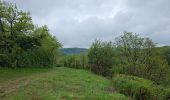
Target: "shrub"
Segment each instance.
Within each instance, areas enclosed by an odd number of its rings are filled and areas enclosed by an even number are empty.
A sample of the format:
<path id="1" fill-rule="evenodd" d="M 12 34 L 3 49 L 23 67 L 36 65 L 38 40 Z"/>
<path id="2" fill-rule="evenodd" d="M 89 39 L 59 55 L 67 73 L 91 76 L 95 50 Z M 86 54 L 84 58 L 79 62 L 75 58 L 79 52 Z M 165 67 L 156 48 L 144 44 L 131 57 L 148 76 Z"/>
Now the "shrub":
<path id="1" fill-rule="evenodd" d="M 61 66 L 74 68 L 79 69 L 87 69 L 88 65 L 88 64 L 87 60 L 88 62 L 87 55 L 85 54 L 72 54 L 70 55 L 61 55 L 59 61 L 58 62 L 60 65 Z"/>
<path id="2" fill-rule="evenodd" d="M 78 69 L 81 68 L 80 60 L 78 55 L 67 55 L 62 58 L 62 62 L 64 67 L 69 67 Z"/>
<path id="3" fill-rule="evenodd" d="M 166 95 L 165 98 L 166 100 L 170 100 L 170 89 L 167 89 L 167 91 L 165 95 Z"/>
<path id="4" fill-rule="evenodd" d="M 114 65 L 111 70 L 113 74 L 123 74 L 124 72 L 124 71 L 123 67 Z"/>
<path id="5" fill-rule="evenodd" d="M 8 60 L 9 60 L 8 56 L 4 54 L 0 54 L 0 67 L 2 67 L 6 66 L 6 68 L 9 64 Z"/>
<path id="6" fill-rule="evenodd" d="M 56 59 L 55 57 L 57 54 L 54 56 L 53 52 L 48 52 L 48 50 L 40 49 L 34 49 L 36 50 L 31 50 L 24 52 L 23 52 L 19 55 L 18 56 L 18 67 L 36 67 L 34 66 L 39 67 L 52 67 L 56 65 L 57 63 L 56 64 Z"/>
<path id="7" fill-rule="evenodd" d="M 151 87 L 152 93 L 152 99 L 155 100 L 170 100 L 170 93 L 169 89 L 159 85 L 154 85 Z"/>
<path id="8" fill-rule="evenodd" d="M 151 81 L 141 78 L 133 76 L 123 75 L 116 75 L 113 80 L 113 83 L 117 90 L 122 93 L 131 97 L 136 100 L 169 100 L 170 98 L 170 89 L 168 89 L 162 86 L 158 85 L 156 85 Z"/>
<path id="9" fill-rule="evenodd" d="M 118 90 L 122 93 L 126 95 L 130 96 L 135 99 L 140 100 L 147 100 L 151 98 L 151 94 L 149 90 L 149 88 L 152 83 L 153 82 L 151 82 L 147 80 L 145 80 L 141 78 L 131 76 L 121 75 L 117 75 L 114 79 L 114 84 L 117 89 Z"/>
<path id="10" fill-rule="evenodd" d="M 89 50 L 88 55 L 90 70 L 95 73 L 100 75 L 107 76 L 111 76 L 111 70 L 114 60 L 113 62 L 114 51 L 113 53 L 114 49 L 113 44 L 110 42 L 103 42 L 99 40 L 96 40 L 91 46 Z"/>

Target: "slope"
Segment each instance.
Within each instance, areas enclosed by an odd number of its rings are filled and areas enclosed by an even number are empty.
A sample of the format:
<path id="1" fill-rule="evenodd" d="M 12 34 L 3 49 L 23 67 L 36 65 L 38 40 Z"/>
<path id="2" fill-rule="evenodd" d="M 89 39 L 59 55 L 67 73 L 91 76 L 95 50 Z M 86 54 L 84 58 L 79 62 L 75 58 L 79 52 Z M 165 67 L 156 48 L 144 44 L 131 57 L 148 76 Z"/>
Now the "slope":
<path id="1" fill-rule="evenodd" d="M 30 76 L 19 77 L 18 80 L 15 76 L 15 80 L 9 80 L 0 85 L 0 98 L 4 100 L 120 100 L 125 99 L 125 96 L 121 94 L 117 93 L 113 90 L 109 89 L 110 83 L 110 81 L 103 77 L 102 77 L 95 75 L 88 71 L 84 70 L 80 70 L 62 67 L 58 67 L 60 68 L 55 68 L 52 70 L 47 69 L 47 71 L 30 75 Z"/>

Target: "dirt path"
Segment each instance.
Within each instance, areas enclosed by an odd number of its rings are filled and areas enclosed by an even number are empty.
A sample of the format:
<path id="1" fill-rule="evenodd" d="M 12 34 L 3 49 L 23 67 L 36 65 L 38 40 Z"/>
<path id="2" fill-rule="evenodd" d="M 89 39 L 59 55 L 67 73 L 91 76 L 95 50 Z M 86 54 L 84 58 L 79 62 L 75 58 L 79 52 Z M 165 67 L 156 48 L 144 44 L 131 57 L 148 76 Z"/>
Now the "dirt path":
<path id="1" fill-rule="evenodd" d="M 2 98 L 13 92 L 14 92 L 23 87 L 25 87 L 32 81 L 38 80 L 40 78 L 47 74 L 51 73 L 51 69 L 49 73 L 49 71 L 37 74 L 36 74 L 29 76 L 18 78 L 14 79 L 16 80 L 11 80 L 0 85 L 0 98 Z"/>
<path id="2" fill-rule="evenodd" d="M 3 85 L 0 86 L 0 97 L 3 97 L 12 92 L 16 91 L 18 89 L 27 85 L 29 81 L 29 77 L 28 79 L 17 79 L 13 81 L 8 82 Z"/>

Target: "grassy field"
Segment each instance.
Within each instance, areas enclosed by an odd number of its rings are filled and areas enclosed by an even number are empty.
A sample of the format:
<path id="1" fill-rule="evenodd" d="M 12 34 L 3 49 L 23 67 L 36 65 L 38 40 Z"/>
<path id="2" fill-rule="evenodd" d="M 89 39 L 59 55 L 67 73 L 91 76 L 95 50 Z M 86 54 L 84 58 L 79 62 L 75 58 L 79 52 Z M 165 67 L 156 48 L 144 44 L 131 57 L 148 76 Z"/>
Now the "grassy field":
<path id="1" fill-rule="evenodd" d="M 38 74 L 44 72 L 50 71 L 52 69 L 49 69 L 45 68 L 47 69 L 43 68 L 18 68 L 14 69 L 4 68 L 6 69 L 2 68 L 4 69 L 0 69 L 0 84 L 2 84 L 2 83 L 17 79 L 33 75 Z"/>
<path id="2" fill-rule="evenodd" d="M 71 69 L 72 68 L 58 67 L 60 68 L 48 69 L 1 69 L 0 78 L 0 83 L 1 81 L 0 88 L 0 98 L 3 100 L 126 100 L 125 96 L 114 91 L 114 88 L 110 86 L 110 81 L 106 78 L 95 75 L 88 71 L 83 70 Z"/>

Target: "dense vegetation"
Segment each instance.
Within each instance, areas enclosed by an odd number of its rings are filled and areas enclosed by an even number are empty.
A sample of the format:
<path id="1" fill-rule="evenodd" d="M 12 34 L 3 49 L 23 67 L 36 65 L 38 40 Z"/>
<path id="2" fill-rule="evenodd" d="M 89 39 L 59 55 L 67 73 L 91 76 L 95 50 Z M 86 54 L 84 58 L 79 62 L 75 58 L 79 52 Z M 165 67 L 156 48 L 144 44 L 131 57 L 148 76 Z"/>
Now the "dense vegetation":
<path id="1" fill-rule="evenodd" d="M 90 70 L 100 75 L 107 76 L 111 75 L 111 70 L 113 63 L 113 59 L 114 53 L 113 51 L 114 47 L 113 47 L 111 42 L 107 43 L 108 42 L 102 42 L 98 40 L 96 40 L 92 45 L 89 50 L 88 56 L 89 62 Z"/>
<path id="2" fill-rule="evenodd" d="M 147 38 L 142 38 L 135 34 L 125 32 L 124 35 L 120 36 L 121 37 L 116 38 L 116 46 L 118 50 L 118 56 L 121 63 L 121 66 L 124 67 L 126 73 L 129 74 L 146 78 L 154 81 L 158 84 L 163 80 L 165 79 L 166 73 L 167 68 L 168 70 L 168 65 L 166 59 L 164 59 L 161 53 L 157 48 L 156 50 L 156 45 L 151 39 Z"/>
<path id="3" fill-rule="evenodd" d="M 155 85 L 152 81 L 137 77 L 133 76 L 125 75 L 116 75 L 113 79 L 113 84 L 119 92 L 131 97 L 136 100 L 169 100 L 170 98 L 170 89 L 162 87 L 161 85 Z"/>
<path id="4" fill-rule="evenodd" d="M 69 54 L 65 59 L 65 63 L 69 63 L 66 67 L 68 66 L 74 68 L 79 68 L 91 70 L 93 72 L 99 75 L 102 75 L 109 78 L 114 79 L 112 83 L 116 90 L 123 94 L 130 97 L 135 100 L 166 100 L 170 99 L 170 73 L 169 56 L 169 50 L 170 50 L 168 46 L 162 47 L 157 47 L 156 45 L 151 39 L 147 38 L 143 38 L 136 34 L 134 34 L 130 32 L 123 32 L 125 33 L 121 36 L 117 38 L 115 43 L 109 42 L 103 42 L 99 40 L 94 41 L 94 42 L 89 49 L 88 52 L 86 60 L 88 62 L 84 62 L 86 66 L 87 67 L 82 67 L 82 65 L 78 65 L 78 67 L 76 67 L 77 65 L 75 64 L 83 62 L 78 58 L 82 55 L 73 55 L 69 56 Z M 70 59 L 71 60 L 66 60 L 66 59 Z M 77 60 L 72 60 L 75 59 Z"/>
<path id="5" fill-rule="evenodd" d="M 61 45 L 55 37 L 50 34 L 48 29 L 47 26 L 38 27 L 33 24 L 30 14 L 21 10 L 18 10 L 16 6 L 12 4 L 6 2 L 0 1 L 0 51 L 0 67 L 27 67 L 35 66 L 42 67 L 50 66 L 54 66 L 55 62 L 57 58 L 58 50 Z"/>
<path id="6" fill-rule="evenodd" d="M 170 100 L 170 47 L 168 46 L 160 47 L 149 38 L 144 38 L 131 32 L 125 32 L 120 36 L 113 40 L 116 42 L 106 42 L 99 40 L 95 40 L 91 45 L 89 49 L 81 49 L 77 48 L 69 49 L 60 49 L 61 43 L 50 32 L 47 26 L 43 26 L 39 27 L 33 24 L 30 14 L 18 9 L 15 5 L 6 2 L 0 1 L 0 82 L 5 83 L 9 81 L 24 77 L 31 76 L 35 73 L 36 75 L 42 72 L 48 72 L 41 77 L 39 76 L 33 81 L 27 81 L 33 78 L 29 78 L 26 82 L 30 83 L 25 90 L 21 88 L 15 93 L 9 95 L 9 98 L 16 99 L 29 99 L 30 95 L 35 99 L 39 98 L 48 99 L 94 99 L 109 100 L 113 98 L 125 99 L 127 97 L 136 100 Z M 2 93 L 4 95 L 4 89 L 0 88 L 0 98 Z M 85 70 L 89 70 L 98 75 L 93 75 Z M 63 67 L 61 68 L 51 68 L 54 67 Z M 9 68 L 17 68 L 15 69 L 7 69 Z M 38 67 L 44 67 L 41 69 Z M 118 94 L 117 92 L 121 93 L 123 94 Z M 62 50 L 64 54 L 61 53 Z M 48 69 L 47 67 L 52 67 Z M 71 68 L 64 68 L 69 67 Z M 77 69 L 70 69 L 75 68 Z"/>

